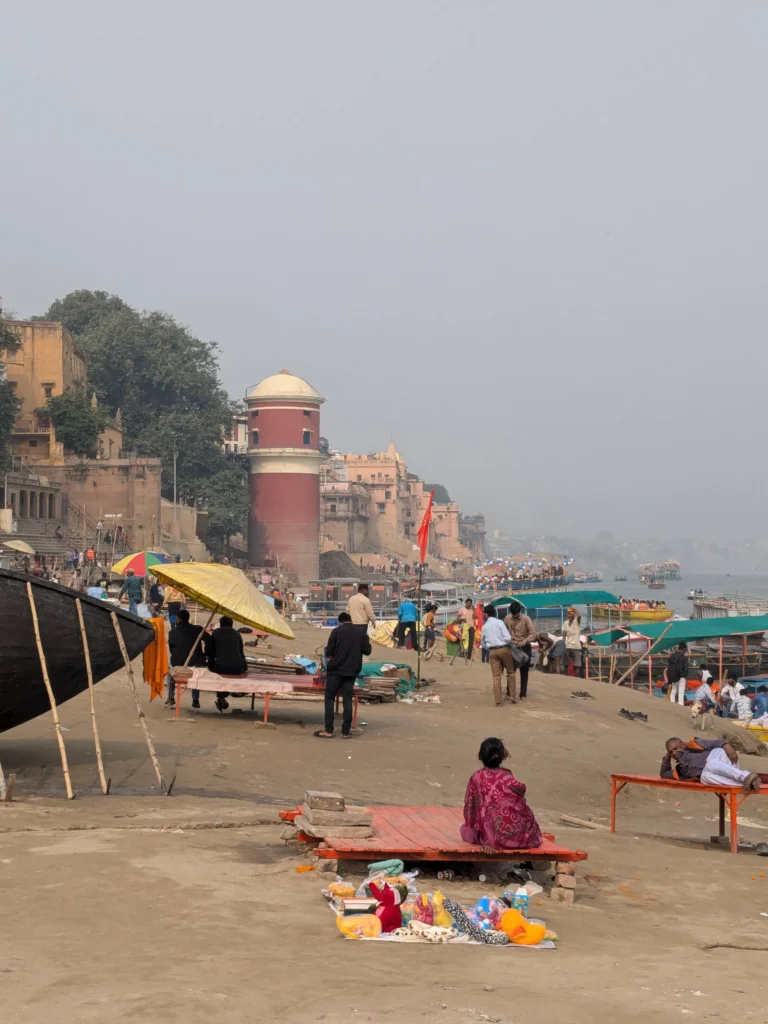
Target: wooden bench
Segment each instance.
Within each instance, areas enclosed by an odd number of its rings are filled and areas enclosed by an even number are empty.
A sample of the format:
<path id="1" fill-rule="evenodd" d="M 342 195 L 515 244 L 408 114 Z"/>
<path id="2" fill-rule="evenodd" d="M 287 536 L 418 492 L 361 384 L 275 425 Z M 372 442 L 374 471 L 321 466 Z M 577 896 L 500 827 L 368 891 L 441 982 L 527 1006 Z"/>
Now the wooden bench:
<path id="1" fill-rule="evenodd" d="M 725 837 L 725 815 L 726 801 L 729 807 L 730 825 L 730 849 L 733 854 L 737 853 L 738 843 L 738 808 L 752 796 L 768 796 L 768 774 L 759 774 L 764 787 L 758 792 L 744 793 L 741 787 L 715 786 L 706 785 L 696 780 L 682 780 L 666 779 L 661 777 L 623 774 L 611 774 L 611 832 L 615 832 L 616 822 L 616 801 L 618 793 L 627 785 L 638 785 L 665 789 L 675 791 L 688 791 L 715 794 L 719 799 L 719 835 L 713 838 L 713 842 L 721 842 Z"/>
<path id="2" fill-rule="evenodd" d="M 459 835 L 464 820 L 463 809 L 459 807 L 391 806 L 371 806 L 373 836 L 369 838 L 326 838 L 315 850 L 317 858 L 332 860 L 361 860 L 367 862 L 395 858 L 407 861 L 458 862 L 467 861 L 535 861 L 576 862 L 588 859 L 588 853 L 558 846 L 553 835 L 544 833 L 541 847 L 522 850 L 502 850 L 492 854 L 485 854 L 481 847 L 464 842 Z M 302 812 L 300 808 L 280 812 L 281 820 L 292 821 Z M 314 838 L 299 832 L 297 837 L 307 842 L 320 842 Z"/>
<path id="3" fill-rule="evenodd" d="M 224 692 L 245 694 L 251 697 L 251 711 L 254 711 L 256 699 L 261 699 L 264 705 L 261 725 L 274 727 L 274 723 L 269 722 L 270 703 L 274 700 L 324 704 L 325 696 L 324 686 L 318 686 L 314 684 L 311 676 L 273 676 L 255 673 L 245 676 L 234 676 L 218 675 L 215 680 L 196 681 L 174 677 L 176 688 L 176 702 L 175 717 L 180 718 L 181 698 L 188 689 L 198 689 L 202 692 Z M 360 690 L 357 686 L 353 692 L 353 728 L 357 726 Z M 340 705 L 341 694 L 336 696 L 335 707 L 337 713 Z M 274 690 L 270 693 L 270 682 L 274 683 Z"/>

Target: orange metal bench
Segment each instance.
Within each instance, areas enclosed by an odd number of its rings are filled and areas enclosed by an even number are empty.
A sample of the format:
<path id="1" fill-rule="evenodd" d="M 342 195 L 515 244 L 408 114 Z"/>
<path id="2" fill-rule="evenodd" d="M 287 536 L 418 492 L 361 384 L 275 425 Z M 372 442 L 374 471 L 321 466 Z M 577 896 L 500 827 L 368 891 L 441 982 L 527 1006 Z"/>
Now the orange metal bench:
<path id="1" fill-rule="evenodd" d="M 490 855 L 484 853 L 481 847 L 463 842 L 460 837 L 460 829 L 464 820 L 463 809 L 459 807 L 391 806 L 371 806 L 374 835 L 368 839 L 340 838 L 329 838 L 319 845 L 315 852 L 318 858 L 373 861 L 395 857 L 407 861 L 493 861 L 532 860 L 577 862 L 587 859 L 588 853 L 558 846 L 553 835 L 545 833 L 540 847 L 524 850 L 503 850 Z M 303 812 L 299 809 L 280 812 L 281 820 L 292 821 Z M 319 842 L 300 832 L 298 837 L 309 842 Z"/>
<path id="2" fill-rule="evenodd" d="M 725 838 L 725 814 L 726 800 L 729 806 L 730 824 L 730 849 L 733 854 L 737 853 L 738 843 L 738 808 L 751 796 L 768 796 L 768 788 L 764 788 L 758 793 L 745 794 L 740 787 L 710 786 L 695 780 L 672 780 L 654 776 L 619 774 L 611 774 L 611 832 L 615 832 L 616 820 L 616 799 L 618 794 L 626 785 L 633 784 L 679 791 L 690 791 L 702 793 L 711 793 L 717 796 L 719 801 L 719 839 Z M 768 781 L 768 774 L 759 774 L 764 786 Z"/>

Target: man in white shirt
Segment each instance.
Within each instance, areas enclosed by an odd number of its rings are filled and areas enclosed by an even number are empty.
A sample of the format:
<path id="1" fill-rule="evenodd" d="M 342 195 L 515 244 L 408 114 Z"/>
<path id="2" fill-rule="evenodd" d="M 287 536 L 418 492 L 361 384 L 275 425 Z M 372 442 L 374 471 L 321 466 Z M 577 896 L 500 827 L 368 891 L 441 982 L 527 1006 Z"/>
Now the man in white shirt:
<path id="1" fill-rule="evenodd" d="M 369 597 L 369 589 L 368 584 L 362 583 L 358 585 L 358 593 L 349 598 L 347 605 L 347 611 L 351 617 L 352 624 L 367 632 L 369 621 L 374 628 L 376 627 L 376 617 L 371 603 Z"/>
<path id="2" fill-rule="evenodd" d="M 738 711 L 733 705 L 739 697 L 745 688 L 738 680 L 738 671 L 733 669 L 729 669 L 726 680 L 721 687 L 720 696 L 724 712 L 726 716 Z"/>
<path id="3" fill-rule="evenodd" d="M 581 634 L 580 618 L 575 608 L 569 607 L 567 611 L 568 616 L 563 625 L 563 638 L 565 642 L 565 652 L 563 664 L 563 672 L 568 675 L 568 668 L 572 663 L 574 676 L 579 675 L 582 663 Z"/>
<path id="4" fill-rule="evenodd" d="M 500 706 L 505 702 L 516 703 L 516 691 L 515 668 L 510 648 L 511 636 L 505 624 L 498 617 L 494 605 L 487 605 L 484 609 L 485 621 L 481 635 L 481 649 L 488 651 L 492 677 L 494 700 L 495 706 Z M 502 700 L 501 677 L 506 670 L 506 697 Z"/>

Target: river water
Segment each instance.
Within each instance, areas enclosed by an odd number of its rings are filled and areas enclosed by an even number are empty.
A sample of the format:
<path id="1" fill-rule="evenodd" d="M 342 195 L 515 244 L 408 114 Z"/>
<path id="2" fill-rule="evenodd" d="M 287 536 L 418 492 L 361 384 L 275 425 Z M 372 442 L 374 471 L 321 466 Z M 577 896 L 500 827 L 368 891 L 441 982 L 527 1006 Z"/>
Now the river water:
<path id="1" fill-rule="evenodd" d="M 692 614 L 693 604 L 687 597 L 692 589 L 701 589 L 710 597 L 726 596 L 731 597 L 764 599 L 768 604 L 768 576 L 753 574 L 728 577 L 724 574 L 685 574 L 681 580 L 668 580 L 665 590 L 650 590 L 635 577 L 628 574 L 628 582 L 613 582 L 613 576 L 618 573 L 605 572 L 602 584 L 582 585 L 573 585 L 579 589 L 605 590 L 625 598 L 644 600 L 662 600 L 679 615 L 688 617 Z"/>

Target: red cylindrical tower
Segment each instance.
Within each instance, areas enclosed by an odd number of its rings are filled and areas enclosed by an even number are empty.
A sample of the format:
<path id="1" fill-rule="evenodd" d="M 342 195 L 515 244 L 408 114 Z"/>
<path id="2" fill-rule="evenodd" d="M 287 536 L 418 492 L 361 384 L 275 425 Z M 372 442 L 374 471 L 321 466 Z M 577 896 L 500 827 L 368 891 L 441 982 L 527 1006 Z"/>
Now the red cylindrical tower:
<path id="1" fill-rule="evenodd" d="M 319 449 L 320 431 L 320 406 L 325 400 L 307 381 L 282 370 L 258 384 L 246 393 L 251 504 L 248 545 L 250 564 L 258 566 L 264 564 L 266 559 L 278 557 L 281 565 L 296 573 L 303 584 L 319 576 L 320 497 L 319 488 L 319 471 L 322 455 Z"/>

